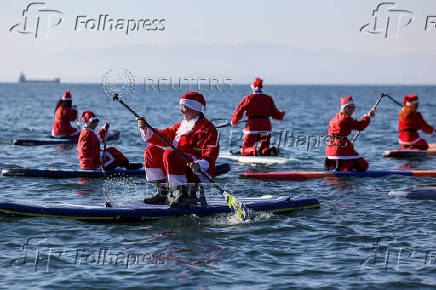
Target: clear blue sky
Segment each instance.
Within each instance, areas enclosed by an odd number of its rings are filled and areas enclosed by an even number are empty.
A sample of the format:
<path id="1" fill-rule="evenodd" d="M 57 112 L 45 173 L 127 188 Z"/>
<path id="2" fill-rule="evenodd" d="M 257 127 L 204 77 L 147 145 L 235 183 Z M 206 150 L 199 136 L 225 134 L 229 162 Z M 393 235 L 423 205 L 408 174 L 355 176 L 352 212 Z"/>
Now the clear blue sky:
<path id="1" fill-rule="evenodd" d="M 248 83 L 255 76 L 261 76 L 269 83 L 292 84 L 434 84 L 436 80 L 436 29 L 425 31 L 426 17 L 436 15 L 436 0 L 395 1 L 396 9 L 412 11 L 414 19 L 411 24 L 401 28 L 398 38 L 387 39 L 380 35 L 369 35 L 359 31 L 364 24 L 373 21 L 372 12 L 381 1 L 364 0 L 248 1 L 139 1 L 45 1 L 47 8 L 62 11 L 64 18 L 60 25 L 50 28 L 47 34 L 37 38 L 8 31 L 13 25 L 22 22 L 21 12 L 31 1 L 8 1 L 1 1 L 0 34 L 2 41 L 0 48 L 0 82 L 15 82 L 21 69 L 30 78 L 51 78 L 57 76 L 64 82 L 99 82 L 104 72 L 112 66 L 123 66 L 132 71 L 139 82 L 145 77 L 205 77 L 232 78 L 234 83 Z M 101 14 L 107 14 L 114 19 L 165 19 L 163 31 L 134 31 L 127 35 L 122 31 L 73 31 L 77 15 L 96 19 Z"/>

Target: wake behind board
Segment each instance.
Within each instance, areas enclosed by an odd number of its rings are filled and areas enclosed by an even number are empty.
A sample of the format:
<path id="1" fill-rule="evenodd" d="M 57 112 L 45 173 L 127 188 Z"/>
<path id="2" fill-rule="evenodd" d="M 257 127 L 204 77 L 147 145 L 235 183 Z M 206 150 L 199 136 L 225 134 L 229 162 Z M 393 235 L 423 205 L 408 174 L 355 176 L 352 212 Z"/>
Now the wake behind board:
<path id="1" fill-rule="evenodd" d="M 428 150 L 418 150 L 412 149 L 396 150 L 392 150 L 384 151 L 383 154 L 384 157 L 397 158 L 406 158 L 421 157 L 436 156 L 436 144 L 429 144 L 429 146 Z"/>
<path id="2" fill-rule="evenodd" d="M 47 145 L 52 145 L 73 144 L 77 144 L 78 140 L 79 139 L 72 139 L 50 138 L 45 138 L 43 139 L 14 139 L 13 142 L 14 145 L 30 146 Z M 108 132 L 107 141 L 111 141 L 118 140 L 120 136 L 120 131 L 116 130 L 109 130 Z"/>
<path id="3" fill-rule="evenodd" d="M 88 178 L 98 178 L 110 176 L 114 177 L 121 176 L 132 176 L 145 177 L 145 170 L 144 168 L 136 170 L 117 169 L 113 170 L 107 170 L 103 173 L 102 170 L 93 170 L 71 169 L 45 168 L 6 168 L 2 170 L 2 176 L 14 176 L 33 177 L 56 178 L 75 178 L 79 177 Z M 216 164 L 216 176 L 221 175 L 226 173 L 230 171 L 230 165 L 227 163 Z"/>
<path id="4" fill-rule="evenodd" d="M 124 222 L 140 222 L 180 216 L 195 215 L 201 216 L 206 215 L 231 213 L 231 210 L 224 199 L 214 199 L 209 201 L 207 206 L 203 207 L 199 205 L 186 208 L 171 208 L 166 205 L 151 205 L 140 202 L 134 202 L 122 204 L 112 203 L 112 207 L 107 208 L 103 206 L 82 205 L 78 205 L 63 203 L 8 203 L 6 202 L 0 203 L 0 213 L 7 215 L 34 217 L 51 217 L 73 219 L 85 221 L 107 222 L 111 223 Z M 287 196 L 264 196 L 257 198 L 238 198 L 241 202 L 245 203 L 248 208 L 256 212 L 286 213 L 301 209 L 314 208 L 319 208 L 320 204 L 318 200 L 314 198 L 294 199 Z"/>
<path id="5" fill-rule="evenodd" d="M 271 180 L 305 181 L 311 179 L 332 178 L 355 177 L 361 178 L 366 177 L 374 178 L 375 177 L 382 177 L 390 175 L 412 176 L 415 177 L 436 177 L 436 170 L 416 170 L 412 171 L 394 170 L 370 170 L 361 172 L 355 171 L 348 171 L 344 172 L 338 171 L 312 171 L 314 172 L 306 171 L 282 172 L 256 173 L 243 173 L 239 177 L 248 178 Z"/>
<path id="6" fill-rule="evenodd" d="M 388 195 L 392 197 L 404 197 L 412 199 L 435 199 L 436 201 L 436 184 L 429 184 L 425 185 L 411 186 L 396 190 L 390 191 Z"/>
<path id="7" fill-rule="evenodd" d="M 243 156 L 239 154 L 225 153 L 221 154 L 220 152 L 219 157 L 220 158 L 221 158 L 229 160 L 233 160 L 241 163 L 256 164 L 278 164 L 293 163 L 297 163 L 301 161 L 297 159 L 289 157 L 281 156 Z"/>

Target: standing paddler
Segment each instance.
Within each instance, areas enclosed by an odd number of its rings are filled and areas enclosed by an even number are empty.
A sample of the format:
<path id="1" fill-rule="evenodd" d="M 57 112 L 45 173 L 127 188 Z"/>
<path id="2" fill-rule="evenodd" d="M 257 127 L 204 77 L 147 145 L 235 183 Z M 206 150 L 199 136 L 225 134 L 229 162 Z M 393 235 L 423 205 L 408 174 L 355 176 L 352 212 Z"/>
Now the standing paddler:
<path id="1" fill-rule="evenodd" d="M 213 178 L 215 174 L 215 163 L 219 153 L 218 134 L 216 128 L 210 121 L 206 119 L 203 113 L 205 110 L 206 102 L 202 94 L 195 92 L 190 92 L 181 96 L 180 102 L 180 110 L 183 116 L 183 120 L 166 129 L 156 131 L 167 140 L 177 149 L 183 153 L 191 162 L 187 164 L 184 159 L 171 149 L 160 148 L 169 146 L 150 129 L 146 127 L 144 118 L 137 118 L 138 124 L 143 139 L 152 145 L 147 146 L 144 153 L 146 176 L 147 180 L 156 182 L 157 188 L 157 194 L 149 198 L 145 198 L 144 202 L 150 204 L 164 204 L 168 202 L 171 207 L 186 207 L 191 206 L 197 203 L 196 192 L 192 188 L 192 183 L 208 182 L 202 176 L 195 174 L 199 169 Z"/>
<path id="2" fill-rule="evenodd" d="M 325 170 L 350 171 L 363 171 L 367 170 L 369 166 L 367 161 L 357 153 L 354 149 L 353 143 L 348 140 L 347 137 L 353 130 L 363 131 L 370 123 L 370 118 L 375 116 L 375 107 L 371 108 L 368 114 L 364 115 L 360 121 L 351 117 L 355 109 L 355 104 L 351 96 L 349 96 L 341 99 L 341 110 L 330 120 L 328 129 L 329 141 L 326 148 Z"/>
<path id="3" fill-rule="evenodd" d="M 75 128 L 71 126 L 70 122 L 76 120 L 78 115 L 77 111 L 76 106 L 72 106 L 72 98 L 70 90 L 66 90 L 63 94 L 61 98 L 57 103 L 55 109 L 55 120 L 52 127 L 52 136 L 56 138 L 75 139 L 79 139 L 80 130 L 79 128 Z"/>
<path id="4" fill-rule="evenodd" d="M 272 128 L 270 120 L 270 117 L 279 120 L 283 120 L 285 113 L 284 111 L 279 111 L 276 107 L 272 97 L 266 94 L 262 93 L 263 84 L 263 79 L 256 78 L 251 85 L 252 90 L 252 94 L 244 97 L 233 114 L 231 125 L 236 126 L 245 113 L 248 118 L 244 132 L 244 138 L 241 150 L 241 154 L 245 156 L 278 155 L 278 149 L 275 147 L 270 147 L 271 132 Z"/>
<path id="5" fill-rule="evenodd" d="M 418 130 L 421 130 L 425 133 L 430 134 L 434 134 L 434 127 L 430 126 L 423 118 L 420 112 L 417 111 L 418 105 L 419 103 L 417 95 L 410 95 L 404 97 L 404 104 L 403 108 L 399 114 L 399 129 L 400 133 L 399 138 L 399 142 L 402 146 L 402 149 L 410 149 L 427 150 L 429 146 L 427 142 L 418 135 Z"/>

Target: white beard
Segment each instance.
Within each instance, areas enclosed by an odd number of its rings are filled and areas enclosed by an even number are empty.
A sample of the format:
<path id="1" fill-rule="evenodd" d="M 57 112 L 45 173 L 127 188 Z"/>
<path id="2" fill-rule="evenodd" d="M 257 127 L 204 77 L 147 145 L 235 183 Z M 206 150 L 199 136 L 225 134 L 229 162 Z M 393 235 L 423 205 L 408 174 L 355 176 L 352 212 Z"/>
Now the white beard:
<path id="1" fill-rule="evenodd" d="M 176 147 L 178 146 L 178 143 L 182 135 L 185 135 L 191 132 L 199 118 L 200 117 L 197 117 L 189 121 L 183 120 L 181 123 L 181 124 L 176 133 L 175 139 L 173 141 L 173 146 Z"/>
<path id="2" fill-rule="evenodd" d="M 189 121 L 185 120 L 182 121 L 181 124 L 176 133 L 176 137 L 177 136 L 185 135 L 191 132 L 195 125 L 198 119 L 198 117 L 195 118 Z"/>

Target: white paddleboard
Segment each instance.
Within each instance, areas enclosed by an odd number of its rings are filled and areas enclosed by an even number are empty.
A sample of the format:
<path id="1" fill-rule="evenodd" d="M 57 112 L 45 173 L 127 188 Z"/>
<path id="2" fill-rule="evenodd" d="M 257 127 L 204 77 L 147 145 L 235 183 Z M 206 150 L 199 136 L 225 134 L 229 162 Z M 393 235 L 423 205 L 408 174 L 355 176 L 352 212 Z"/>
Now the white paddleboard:
<path id="1" fill-rule="evenodd" d="M 227 159 L 229 160 L 233 160 L 241 163 L 256 164 L 278 164 L 293 163 L 297 163 L 302 162 L 298 159 L 284 156 L 245 156 L 227 153 L 219 153 L 219 158 Z"/>

